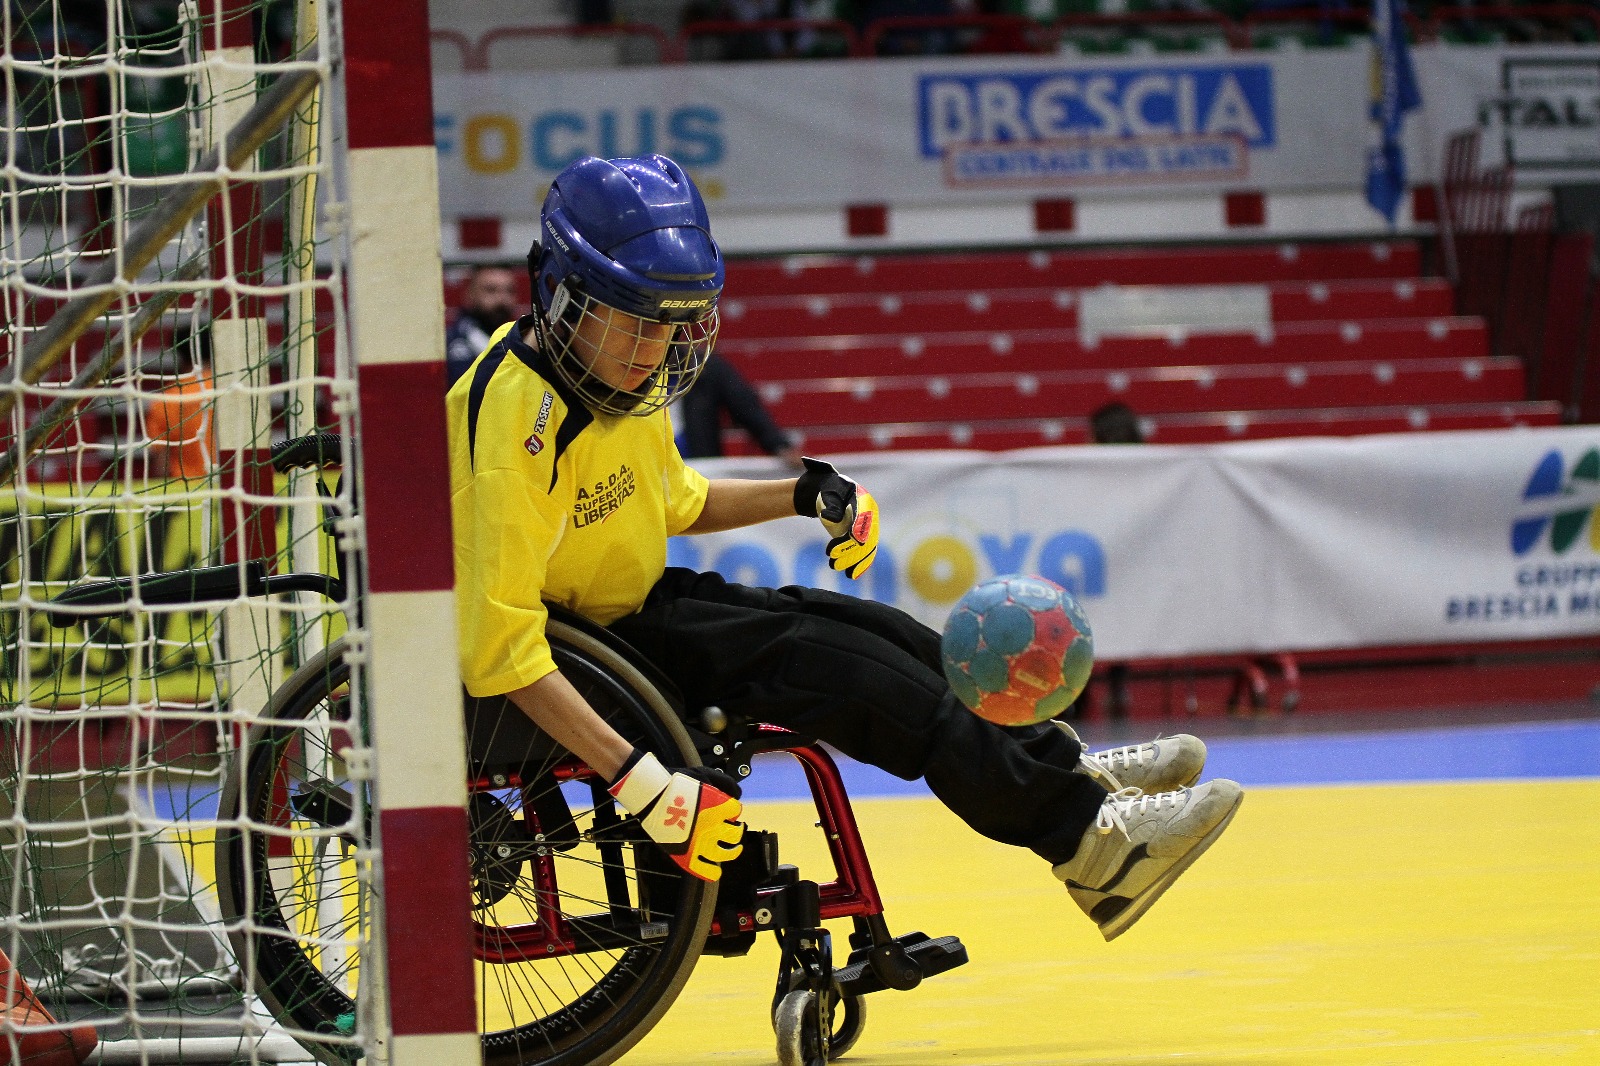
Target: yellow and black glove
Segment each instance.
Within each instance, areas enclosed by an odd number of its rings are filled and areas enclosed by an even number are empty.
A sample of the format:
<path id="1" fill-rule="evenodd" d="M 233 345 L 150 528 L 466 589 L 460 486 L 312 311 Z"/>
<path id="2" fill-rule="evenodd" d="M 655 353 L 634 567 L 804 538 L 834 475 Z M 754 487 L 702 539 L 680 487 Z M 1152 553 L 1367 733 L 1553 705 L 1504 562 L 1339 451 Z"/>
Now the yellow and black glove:
<path id="1" fill-rule="evenodd" d="M 673 772 L 666 769 L 654 755 L 635 749 L 608 791 L 628 813 L 635 816 L 644 832 L 678 865 L 691 875 L 706 881 L 720 880 L 722 864 L 739 857 L 744 826 L 737 821 L 742 811 L 739 787 L 730 776 L 709 768 L 694 768 Z"/>
<path id="2" fill-rule="evenodd" d="M 832 537 L 826 548 L 830 567 L 855 580 L 874 562 L 879 540 L 879 517 L 876 502 L 869 492 L 841 474 L 830 463 L 804 456 L 805 472 L 798 478 L 794 492 L 794 510 L 801 516 L 818 518 Z"/>

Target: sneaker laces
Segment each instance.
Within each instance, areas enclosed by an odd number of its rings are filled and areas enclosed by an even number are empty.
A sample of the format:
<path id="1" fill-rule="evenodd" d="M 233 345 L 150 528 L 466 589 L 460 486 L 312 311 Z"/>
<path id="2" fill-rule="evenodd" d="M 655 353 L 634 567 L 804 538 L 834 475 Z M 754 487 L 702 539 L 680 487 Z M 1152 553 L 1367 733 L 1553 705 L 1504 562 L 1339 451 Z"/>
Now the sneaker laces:
<path id="1" fill-rule="evenodd" d="M 1110 792 L 1119 792 L 1125 788 L 1118 775 L 1118 771 L 1141 767 L 1157 758 L 1157 751 L 1154 742 L 1147 742 L 1142 744 L 1119 747 L 1096 753 L 1084 750 L 1080 756 L 1080 761 L 1092 776 L 1099 777 L 1108 784 Z"/>
<path id="2" fill-rule="evenodd" d="M 1101 835 L 1109 834 L 1114 828 L 1120 830 L 1125 836 L 1129 834 L 1125 818 L 1135 815 L 1158 812 L 1165 806 L 1181 807 L 1186 800 L 1189 790 L 1185 788 L 1163 793 L 1145 793 L 1136 788 L 1129 787 L 1110 793 L 1101 807 L 1094 826 Z"/>

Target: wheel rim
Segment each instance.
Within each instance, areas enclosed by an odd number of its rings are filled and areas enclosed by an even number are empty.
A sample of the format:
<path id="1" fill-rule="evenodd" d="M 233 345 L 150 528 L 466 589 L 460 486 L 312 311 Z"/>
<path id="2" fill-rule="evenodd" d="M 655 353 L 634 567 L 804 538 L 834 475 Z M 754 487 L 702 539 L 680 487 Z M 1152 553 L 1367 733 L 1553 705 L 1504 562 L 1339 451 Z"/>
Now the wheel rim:
<path id="1" fill-rule="evenodd" d="M 682 873 L 615 814 L 605 788 L 565 757 L 549 751 L 537 763 L 520 767 L 531 786 L 498 788 L 483 780 L 473 784 L 474 907 L 480 1020 L 486 1063 L 598 1064 L 611 1062 L 647 1032 L 684 985 L 710 924 L 715 893 Z M 333 742 L 320 742 L 307 720 L 330 719 L 327 707 L 348 695 L 348 672 L 341 643 L 284 685 L 266 717 L 275 723 L 298 718 L 296 724 L 253 729 L 246 750 L 247 827 L 218 833 L 218 873 L 226 918 L 249 914 L 259 934 L 234 936 L 239 958 L 255 958 L 256 984 L 273 1015 L 302 1030 L 335 1034 L 333 1044 L 311 1048 L 326 1063 L 349 1063 L 360 1049 L 336 1039 L 354 1028 L 359 959 L 335 959 L 314 947 L 340 919 L 367 927 L 364 895 L 348 864 L 355 860 L 325 808 L 312 809 L 309 829 L 321 829 L 322 850 L 304 846 L 286 855 L 268 855 L 275 836 L 256 828 L 264 824 L 304 828 L 306 810 L 318 796 L 347 796 L 353 812 L 363 804 L 348 780 L 348 768 L 328 765 Z M 562 644 L 557 658 L 593 701 L 611 700 L 636 722 L 622 732 L 636 743 L 678 764 L 698 762 L 681 724 L 629 693 L 613 674 L 617 664 L 553 622 L 551 635 L 582 646 L 585 657 L 602 659 L 601 670 Z M 530 961 L 518 935 L 549 914 L 582 931 L 585 919 L 605 916 L 607 928 L 589 922 L 587 949 Z M 573 824 L 561 852 L 534 838 L 544 829 L 551 791 L 560 796 Z M 224 811 L 241 810 L 232 772 Z M 603 850 L 615 863 L 609 879 L 596 862 Z M 595 945 L 596 929 L 613 941 Z"/>

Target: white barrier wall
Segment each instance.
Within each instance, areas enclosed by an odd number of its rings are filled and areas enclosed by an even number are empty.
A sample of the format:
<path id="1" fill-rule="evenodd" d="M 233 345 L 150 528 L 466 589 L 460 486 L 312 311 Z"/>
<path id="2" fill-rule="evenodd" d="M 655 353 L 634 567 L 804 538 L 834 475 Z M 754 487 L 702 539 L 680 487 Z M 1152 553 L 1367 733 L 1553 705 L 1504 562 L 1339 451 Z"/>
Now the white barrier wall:
<path id="1" fill-rule="evenodd" d="M 1101 659 L 1600 635 L 1600 427 L 1588 427 L 1302 439 L 1203 446 L 1085 446 L 990 454 L 966 452 L 878 454 L 841 458 L 836 465 L 872 490 L 882 506 L 884 538 L 878 561 L 863 581 L 853 584 L 826 569 L 821 527 L 795 518 L 742 531 L 674 540 L 669 561 L 761 585 L 799 584 L 838 589 L 896 604 L 936 628 L 969 585 L 994 574 L 1026 571 L 1049 577 L 1076 592 L 1088 613 Z M 771 476 L 776 470 L 767 460 L 713 460 L 694 464 L 709 476 Z"/>
<path id="2" fill-rule="evenodd" d="M 1052 195 L 1167 195 L 1244 188 L 1274 192 L 1362 188 L 1374 129 L 1370 119 L 1370 48 L 1364 42 L 1342 49 L 1096 58 L 1073 54 L 656 66 L 524 73 L 436 74 L 436 134 L 446 215 L 532 217 L 552 175 L 578 156 L 667 152 L 691 170 L 714 208 L 742 211 L 880 202 L 923 205 L 999 203 Z M 1476 47 L 1429 45 L 1413 50 L 1425 108 L 1405 122 L 1412 183 L 1436 180 L 1441 146 L 1451 131 L 1483 126 L 1490 165 L 1506 155 L 1532 185 L 1600 176 L 1600 46 Z"/>

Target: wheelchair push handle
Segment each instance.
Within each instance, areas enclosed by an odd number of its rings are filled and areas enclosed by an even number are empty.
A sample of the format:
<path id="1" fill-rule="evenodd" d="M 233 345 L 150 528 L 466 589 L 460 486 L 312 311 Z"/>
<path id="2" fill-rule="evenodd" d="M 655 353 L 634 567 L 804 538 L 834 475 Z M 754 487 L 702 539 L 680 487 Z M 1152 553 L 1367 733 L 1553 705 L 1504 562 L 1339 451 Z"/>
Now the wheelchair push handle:
<path id="1" fill-rule="evenodd" d="M 291 592 L 313 592 L 337 603 L 344 600 L 346 591 L 342 579 L 311 573 L 269 574 L 264 560 L 249 560 L 241 564 L 230 564 L 148 575 L 136 579 L 140 604 L 168 606 L 230 601 Z M 72 607 L 73 611 L 47 610 L 48 622 L 59 628 L 68 628 L 82 618 L 104 617 L 121 613 L 133 599 L 136 578 L 126 577 L 80 585 L 62 592 L 48 601 L 52 607 Z"/>
<path id="2" fill-rule="evenodd" d="M 236 599 L 241 596 L 259 596 L 268 590 L 266 564 L 260 560 L 248 560 L 243 565 L 229 564 L 151 575 L 138 578 L 126 577 L 84 584 L 64 591 L 49 600 L 53 607 L 100 608 L 104 610 L 48 611 L 48 621 L 55 627 L 71 627 L 82 617 L 98 617 L 117 614 L 133 599 L 136 586 L 140 602 L 149 605 L 172 605 Z"/>
<path id="3" fill-rule="evenodd" d="M 342 462 L 342 438 L 340 434 L 330 433 L 316 433 L 286 440 L 272 446 L 270 460 L 275 472 L 284 473 L 294 468 L 339 466 Z"/>

